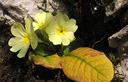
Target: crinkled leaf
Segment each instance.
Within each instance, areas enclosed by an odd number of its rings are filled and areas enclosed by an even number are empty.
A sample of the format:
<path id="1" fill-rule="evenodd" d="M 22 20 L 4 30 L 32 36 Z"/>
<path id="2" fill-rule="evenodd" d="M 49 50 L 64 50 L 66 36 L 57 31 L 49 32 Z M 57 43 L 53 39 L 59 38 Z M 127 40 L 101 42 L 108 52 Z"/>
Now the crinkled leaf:
<path id="1" fill-rule="evenodd" d="M 106 57 L 104 53 L 100 52 L 90 48 L 79 48 L 73 51 L 68 55 L 64 56 L 62 59 L 62 68 L 64 72 L 69 78 L 78 82 L 110 82 L 112 80 L 114 73 L 113 66 L 109 59 Z"/>
<path id="2" fill-rule="evenodd" d="M 60 63 L 60 57 L 56 54 L 54 55 L 44 57 L 39 55 L 37 55 L 33 56 L 33 60 L 36 65 L 40 65 L 45 67 L 48 68 L 52 69 L 61 68 Z"/>
<path id="3" fill-rule="evenodd" d="M 41 56 L 48 56 L 47 50 L 46 49 L 47 47 L 45 45 L 41 44 L 39 44 L 35 50 L 35 54 L 37 54 Z"/>
<path id="4" fill-rule="evenodd" d="M 40 42 L 45 41 L 49 42 L 48 41 L 48 37 L 47 33 L 43 30 L 37 30 L 35 31 L 37 35 L 37 36 L 40 40 L 39 39 Z"/>
<path id="5" fill-rule="evenodd" d="M 43 43 L 39 43 L 39 44 L 35 50 L 34 49 L 35 54 L 42 56 L 45 56 L 52 55 L 57 52 L 54 51 L 54 50 L 47 45 Z"/>

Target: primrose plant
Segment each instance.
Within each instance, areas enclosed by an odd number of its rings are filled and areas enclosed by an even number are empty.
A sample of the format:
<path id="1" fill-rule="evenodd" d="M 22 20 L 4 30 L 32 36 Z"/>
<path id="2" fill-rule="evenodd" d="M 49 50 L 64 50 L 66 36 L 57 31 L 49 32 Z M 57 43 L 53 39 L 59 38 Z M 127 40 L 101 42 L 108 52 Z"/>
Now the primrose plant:
<path id="1" fill-rule="evenodd" d="M 70 18 L 65 14 L 58 12 L 54 16 L 52 13 L 48 12 L 43 12 L 41 13 L 37 13 L 33 19 L 29 16 L 25 18 L 25 25 L 21 24 L 22 23 L 16 22 L 14 23 L 11 28 L 11 32 L 14 37 L 11 38 L 8 43 L 10 47 L 10 51 L 14 52 L 18 52 L 17 57 L 20 58 L 24 58 L 27 54 L 28 56 L 27 57 L 31 58 L 32 62 L 36 65 L 40 65 L 50 69 L 62 69 L 66 76 L 71 79 L 78 82 L 109 82 L 113 79 L 114 71 L 113 66 L 110 60 L 106 57 L 104 53 L 87 47 L 71 48 L 80 43 L 77 43 L 73 44 L 76 39 L 74 34 L 78 28 L 76 24 L 76 20 L 72 18 Z"/>

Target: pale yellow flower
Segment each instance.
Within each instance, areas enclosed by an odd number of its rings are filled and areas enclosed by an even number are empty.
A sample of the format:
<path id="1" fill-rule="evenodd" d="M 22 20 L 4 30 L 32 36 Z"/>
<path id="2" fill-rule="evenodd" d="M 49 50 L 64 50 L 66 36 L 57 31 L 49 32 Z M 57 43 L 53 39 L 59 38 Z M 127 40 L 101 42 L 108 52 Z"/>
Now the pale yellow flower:
<path id="1" fill-rule="evenodd" d="M 60 45 L 61 44 L 65 46 L 69 45 L 70 43 L 71 42 L 75 39 L 74 32 L 76 32 L 77 28 L 78 28 L 76 24 L 76 21 L 73 19 L 69 19 L 68 16 L 59 12 L 58 12 L 56 16 L 55 15 L 55 20 L 51 22 L 51 23 L 46 29 L 46 33 L 48 34 L 49 38 L 50 41 L 55 45 Z"/>
<path id="2" fill-rule="evenodd" d="M 37 47 L 38 43 L 38 39 L 35 33 L 34 32 L 33 28 L 32 27 L 32 20 L 31 22 L 30 18 L 26 18 L 25 25 L 25 29 L 21 23 L 16 23 L 11 27 L 11 31 L 12 35 L 13 35 L 15 36 L 11 38 L 8 43 L 10 47 L 11 46 L 12 46 L 10 50 L 10 51 L 15 52 L 19 51 L 18 55 L 16 55 L 20 58 L 24 57 L 28 50 L 30 45 L 31 45 L 32 49 L 35 49 Z"/>
<path id="3" fill-rule="evenodd" d="M 43 29 L 47 27 L 51 21 L 53 17 L 51 13 L 47 12 L 43 12 L 41 13 L 37 13 L 34 18 L 35 21 L 33 23 L 34 30 L 41 29 Z"/>

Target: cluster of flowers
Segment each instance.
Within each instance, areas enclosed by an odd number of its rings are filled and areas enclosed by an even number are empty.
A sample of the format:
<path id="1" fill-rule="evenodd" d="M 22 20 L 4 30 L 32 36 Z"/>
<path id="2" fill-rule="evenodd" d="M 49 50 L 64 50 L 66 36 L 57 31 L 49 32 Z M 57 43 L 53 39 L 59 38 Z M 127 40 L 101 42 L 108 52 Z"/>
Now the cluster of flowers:
<path id="1" fill-rule="evenodd" d="M 37 13 L 33 19 L 29 16 L 25 18 L 25 23 L 23 24 L 16 22 L 12 25 L 11 30 L 11 32 L 14 37 L 11 38 L 8 43 L 11 48 L 9 49 L 13 52 L 18 52 L 17 58 L 21 58 L 26 57 L 30 59 L 35 65 L 39 65 L 52 69 L 62 69 L 66 76 L 73 80 L 77 82 L 88 82 L 86 81 L 93 82 L 109 82 L 112 80 L 114 73 L 113 66 L 110 60 L 106 57 L 104 53 L 87 47 L 82 47 L 72 50 L 80 43 L 76 43 L 74 34 L 78 28 L 74 19 L 70 19 L 67 15 L 57 11 L 56 15 L 52 15 L 52 13 L 47 12 L 43 12 L 41 13 Z M 26 55 L 27 51 L 30 54 Z"/>
<path id="2" fill-rule="evenodd" d="M 34 18 L 34 20 L 33 21 L 30 17 L 26 17 L 25 21 L 25 25 L 21 25 L 23 24 L 17 22 L 12 25 L 11 30 L 11 32 L 14 37 L 11 38 L 8 43 L 9 45 L 10 47 L 11 45 L 10 51 L 14 52 L 18 52 L 19 51 L 18 55 L 17 56 L 18 58 L 22 58 L 25 57 L 26 54 L 29 48 L 32 48 L 34 50 L 36 49 L 39 44 L 39 43 L 43 41 L 43 39 L 39 38 L 36 33 L 37 30 L 39 30 L 46 33 L 48 36 L 48 40 L 52 43 L 54 44 L 52 45 L 59 45 L 68 46 L 75 38 L 74 34 L 76 31 L 78 27 L 77 28 L 76 21 L 73 19 L 69 19 L 69 17 L 65 14 L 60 13 L 62 12 L 57 12 L 57 14 L 56 15 L 52 15 L 52 13 L 47 12 L 43 12 L 41 13 L 37 13 Z"/>

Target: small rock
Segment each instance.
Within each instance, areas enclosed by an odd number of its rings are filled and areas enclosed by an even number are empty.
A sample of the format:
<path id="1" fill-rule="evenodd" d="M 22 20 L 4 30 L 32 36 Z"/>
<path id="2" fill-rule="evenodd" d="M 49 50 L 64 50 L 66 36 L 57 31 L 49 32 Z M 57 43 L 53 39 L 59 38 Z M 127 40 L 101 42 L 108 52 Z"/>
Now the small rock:
<path id="1" fill-rule="evenodd" d="M 120 62 L 122 63 L 120 63 L 116 66 L 115 67 L 115 71 L 116 69 L 115 74 L 116 78 L 122 78 L 123 82 L 128 82 L 128 58 L 125 58 L 125 59 Z"/>
<path id="2" fill-rule="evenodd" d="M 128 40 L 128 36 L 127 38 L 128 34 L 128 25 L 126 26 L 118 32 L 114 34 L 108 38 L 109 46 L 113 48 L 115 48 L 119 47 L 124 44 L 126 48 L 126 46 L 128 46 L 127 42 Z"/>
<path id="3" fill-rule="evenodd" d="M 0 20 L 1 22 L 1 18 L 9 20 L 9 23 L 13 23 L 15 21 L 22 21 L 22 19 L 26 17 L 28 14 L 32 17 L 37 13 L 44 11 L 48 11 L 53 12 L 58 9 L 61 8 L 63 8 L 59 10 L 61 10 L 65 7 L 59 7 L 62 5 L 54 0 L 0 0 Z"/>
<path id="4" fill-rule="evenodd" d="M 116 12 L 118 11 L 125 6 L 128 5 L 128 0 L 113 0 L 112 4 L 111 2 L 108 6 L 107 5 L 105 9 L 106 11 L 106 15 L 108 16 L 112 15 Z"/>

